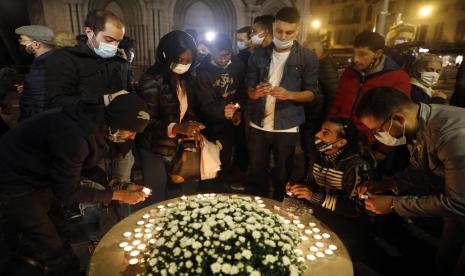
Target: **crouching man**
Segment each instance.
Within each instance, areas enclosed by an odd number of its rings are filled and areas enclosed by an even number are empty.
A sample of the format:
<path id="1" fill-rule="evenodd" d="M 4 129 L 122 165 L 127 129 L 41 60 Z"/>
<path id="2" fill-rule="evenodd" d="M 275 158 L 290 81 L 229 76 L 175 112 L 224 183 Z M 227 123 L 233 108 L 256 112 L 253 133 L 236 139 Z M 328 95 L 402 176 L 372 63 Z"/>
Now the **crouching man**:
<path id="1" fill-rule="evenodd" d="M 123 94 L 115 98 L 105 107 L 102 101 L 81 101 L 75 104 L 50 110 L 34 117 L 9 132 L 0 143 L 0 199 L 5 207 L 3 211 L 7 219 L 8 229 L 14 233 L 21 233 L 30 249 L 23 259 L 35 264 L 54 275 L 72 275 L 72 270 L 79 267 L 75 257 L 67 241 L 67 224 L 63 219 L 61 206 L 68 203 L 79 202 L 92 202 L 109 203 L 114 200 L 130 204 L 135 204 L 144 200 L 147 196 L 142 190 L 141 186 L 133 185 L 113 190 L 108 188 L 103 191 L 80 186 L 82 172 L 95 167 L 106 153 L 110 141 L 116 143 L 135 138 L 136 133 L 142 132 L 149 122 L 150 118 L 146 104 L 136 94 Z M 13 265 L 9 268 L 17 271 L 19 265 Z M 10 270 L 7 275 L 16 273 Z"/>

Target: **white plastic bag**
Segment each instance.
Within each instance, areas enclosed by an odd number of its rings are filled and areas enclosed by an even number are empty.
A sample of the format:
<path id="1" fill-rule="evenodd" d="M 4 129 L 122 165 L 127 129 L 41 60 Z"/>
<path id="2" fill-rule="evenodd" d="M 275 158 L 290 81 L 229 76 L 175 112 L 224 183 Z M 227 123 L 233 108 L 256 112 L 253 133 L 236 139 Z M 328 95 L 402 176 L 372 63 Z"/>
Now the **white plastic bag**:
<path id="1" fill-rule="evenodd" d="M 201 150 L 201 157 L 200 168 L 201 180 L 214 179 L 217 175 L 217 174 L 221 169 L 220 153 L 222 146 L 219 141 L 212 142 L 208 141 L 203 146 Z"/>

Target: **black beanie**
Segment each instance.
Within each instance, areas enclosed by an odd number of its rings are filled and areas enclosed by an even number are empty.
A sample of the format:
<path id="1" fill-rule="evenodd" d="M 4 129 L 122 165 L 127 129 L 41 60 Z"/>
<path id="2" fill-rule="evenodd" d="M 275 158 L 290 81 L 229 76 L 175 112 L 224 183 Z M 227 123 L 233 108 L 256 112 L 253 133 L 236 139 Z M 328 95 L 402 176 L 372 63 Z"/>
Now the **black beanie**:
<path id="1" fill-rule="evenodd" d="M 135 132 L 142 132 L 148 124 L 150 120 L 149 110 L 146 104 L 140 97 L 133 93 L 128 93 L 117 96 L 105 109 L 105 116 L 106 120 L 110 127 L 114 129 L 134 131 Z"/>

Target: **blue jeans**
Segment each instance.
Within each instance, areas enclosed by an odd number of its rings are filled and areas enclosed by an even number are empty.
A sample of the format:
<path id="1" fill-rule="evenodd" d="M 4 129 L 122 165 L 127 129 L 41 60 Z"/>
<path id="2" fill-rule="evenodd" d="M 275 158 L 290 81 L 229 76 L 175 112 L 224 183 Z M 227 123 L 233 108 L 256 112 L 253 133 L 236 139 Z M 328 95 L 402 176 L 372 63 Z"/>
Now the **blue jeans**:
<path id="1" fill-rule="evenodd" d="M 169 180 L 167 168 L 171 161 L 172 157 L 162 156 L 143 148 L 138 149 L 140 155 L 142 172 L 145 187 L 152 189 L 152 195 L 142 203 L 143 207 L 169 199 L 183 195 L 192 194 L 196 193 L 198 188 L 198 181 L 180 184 L 172 184 L 170 180 Z"/>

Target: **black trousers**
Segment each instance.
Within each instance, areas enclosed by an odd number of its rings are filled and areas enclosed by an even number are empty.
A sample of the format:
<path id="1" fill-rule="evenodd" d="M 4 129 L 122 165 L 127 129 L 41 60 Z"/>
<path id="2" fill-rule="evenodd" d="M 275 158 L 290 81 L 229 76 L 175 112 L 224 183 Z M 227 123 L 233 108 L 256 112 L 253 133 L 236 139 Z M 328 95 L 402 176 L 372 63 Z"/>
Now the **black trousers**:
<path id="1" fill-rule="evenodd" d="M 69 243 L 70 235 L 68 223 L 64 219 L 61 206 L 58 202 L 53 194 L 50 190 L 35 190 L 25 194 L 14 196 L 2 196 L 2 202 L 4 207 L 3 211 L 7 219 L 8 231 L 10 233 L 22 234 L 24 243 L 19 246 L 27 245 L 28 249 L 27 251 L 20 253 L 36 260 L 48 267 L 50 275 L 71 275 L 79 271 L 79 263 L 78 259 L 74 254 Z M 6 268 L 8 272 L 14 275 L 15 267 Z"/>
<path id="2" fill-rule="evenodd" d="M 440 244 L 437 255 L 437 267 L 438 271 L 437 275 L 446 276 L 452 275 L 456 276 L 461 275 L 465 275 L 465 218 L 449 217 L 444 217 L 443 231 Z"/>
<path id="3" fill-rule="evenodd" d="M 278 133 L 259 130 L 251 127 L 248 140 L 249 154 L 249 167 L 247 185 L 246 189 L 253 194 L 268 197 L 268 171 L 270 156 L 270 150 L 273 154 L 274 158 L 274 168 L 272 174 L 272 180 L 274 188 L 273 199 L 281 201 L 284 197 L 286 184 L 289 180 L 291 176 L 293 167 L 295 148 L 298 137 L 298 133 Z"/>

